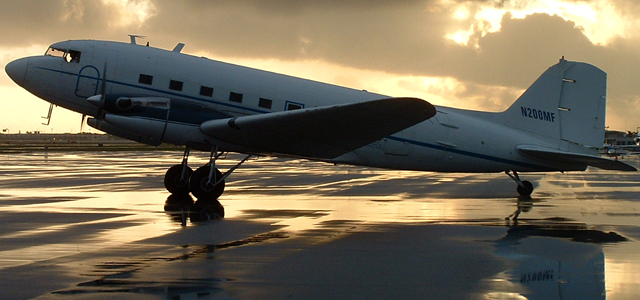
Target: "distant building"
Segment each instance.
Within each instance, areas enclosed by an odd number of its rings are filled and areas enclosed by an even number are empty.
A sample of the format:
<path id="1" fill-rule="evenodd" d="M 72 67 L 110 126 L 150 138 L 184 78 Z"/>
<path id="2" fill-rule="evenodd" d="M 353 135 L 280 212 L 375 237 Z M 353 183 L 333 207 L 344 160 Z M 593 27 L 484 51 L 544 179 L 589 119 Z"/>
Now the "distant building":
<path id="1" fill-rule="evenodd" d="M 621 147 L 628 146 L 636 146 L 640 145 L 640 137 L 637 132 L 633 132 L 629 131 L 628 132 L 616 131 L 605 131 L 605 144 L 609 146 L 617 146 Z"/>

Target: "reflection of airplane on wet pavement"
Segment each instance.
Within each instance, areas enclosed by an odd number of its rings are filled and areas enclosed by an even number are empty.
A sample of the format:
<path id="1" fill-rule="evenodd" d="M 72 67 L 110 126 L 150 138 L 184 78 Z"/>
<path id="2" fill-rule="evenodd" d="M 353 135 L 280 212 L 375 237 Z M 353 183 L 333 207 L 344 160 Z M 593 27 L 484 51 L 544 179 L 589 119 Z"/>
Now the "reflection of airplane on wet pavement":
<path id="1" fill-rule="evenodd" d="M 90 126 L 114 135 L 152 145 L 167 143 L 186 146 L 182 162 L 170 168 L 165 175 L 165 185 L 171 193 L 191 193 L 198 198 L 217 199 L 224 191 L 225 179 L 252 155 L 275 155 L 305 158 L 336 163 L 395 169 L 449 172 L 504 172 L 517 182 L 519 194 L 528 195 L 533 191 L 532 183 L 519 179 L 518 172 L 553 171 L 583 171 L 589 166 L 612 170 L 636 171 L 630 165 L 597 156 L 604 136 L 606 98 L 606 73 L 590 64 L 562 60 L 543 73 L 510 108 L 501 113 L 481 112 L 434 106 L 423 100 L 412 98 L 395 98 L 247 68 L 180 53 L 184 45 L 180 43 L 171 51 L 137 45 L 133 35 L 130 43 L 87 40 L 64 41 L 51 45 L 44 55 L 19 59 L 7 64 L 6 71 L 15 82 L 40 98 L 91 117 L 87 122 Z M 245 153 L 247 157 L 223 174 L 215 166 L 216 159 L 225 152 Z M 194 171 L 186 164 L 191 149 L 211 152 L 210 162 Z"/>
<path id="2" fill-rule="evenodd" d="M 519 288 L 518 293 L 529 299 L 605 299 L 605 262 L 602 244 L 626 241 L 626 238 L 616 233 L 587 229 L 587 225 L 544 220 L 538 225 L 510 226 L 506 236 L 495 242 L 496 254 L 510 260 L 513 264 L 512 268 L 496 276 L 496 282 L 506 279 Z"/>

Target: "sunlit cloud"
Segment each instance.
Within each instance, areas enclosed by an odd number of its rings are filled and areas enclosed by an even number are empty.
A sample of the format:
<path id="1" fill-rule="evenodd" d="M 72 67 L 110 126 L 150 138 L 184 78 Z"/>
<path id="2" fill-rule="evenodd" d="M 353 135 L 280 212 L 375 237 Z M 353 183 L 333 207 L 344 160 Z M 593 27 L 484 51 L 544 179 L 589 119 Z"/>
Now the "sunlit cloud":
<path id="1" fill-rule="evenodd" d="M 119 27 L 124 28 L 134 26 L 141 26 L 144 22 L 155 14 L 155 6 L 151 0 L 102 0 L 104 6 L 97 8 L 95 6 L 87 5 L 85 1 L 71 0 L 65 0 L 64 4 L 67 11 L 61 18 L 61 22 L 76 21 L 81 21 L 86 18 L 86 14 L 97 15 L 92 13 L 91 9 L 100 9 L 109 10 L 108 19 L 103 20 L 105 27 Z"/>
<path id="2" fill-rule="evenodd" d="M 453 12 L 452 19 L 468 25 L 467 29 L 459 29 L 446 34 L 446 38 L 458 44 L 462 45 L 478 47 L 478 40 L 474 36 L 484 36 L 489 33 L 496 32 L 501 29 L 501 20 L 506 15 L 516 19 L 523 19 L 532 14 L 540 13 L 559 16 L 567 21 L 574 22 L 579 29 L 583 31 L 592 43 L 596 45 L 605 45 L 617 37 L 628 37 L 636 32 L 633 28 L 638 24 L 638 20 L 631 19 L 616 8 L 610 0 L 582 1 L 541 0 L 525 1 L 512 1 L 497 1 L 481 2 L 469 1 L 460 3 L 458 2 L 444 1 L 453 6 Z M 469 16 L 473 13 L 473 17 Z"/>
<path id="3" fill-rule="evenodd" d="M 108 5 L 113 5 L 117 7 L 120 11 L 118 21 L 119 25 L 122 27 L 133 25 L 142 25 L 146 20 L 155 15 L 155 6 L 151 0 L 103 0 L 104 3 Z"/>

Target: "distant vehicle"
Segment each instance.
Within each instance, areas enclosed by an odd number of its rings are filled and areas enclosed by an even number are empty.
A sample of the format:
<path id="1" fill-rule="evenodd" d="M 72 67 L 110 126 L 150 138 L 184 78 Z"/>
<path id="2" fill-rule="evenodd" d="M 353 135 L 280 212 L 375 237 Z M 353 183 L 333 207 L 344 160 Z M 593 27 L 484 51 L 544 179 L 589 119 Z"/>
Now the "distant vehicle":
<path id="1" fill-rule="evenodd" d="M 88 116 L 88 124 L 94 128 L 121 137 L 151 145 L 166 143 L 186 146 L 182 163 L 171 167 L 165 175 L 164 184 L 171 193 L 191 193 L 198 198 L 217 199 L 224 191 L 225 179 L 252 155 L 271 155 L 303 158 L 340 164 L 349 164 L 392 169 L 449 172 L 504 172 L 514 180 L 521 195 L 531 195 L 534 185 L 519 178 L 518 172 L 581 171 L 590 166 L 611 170 L 636 171 L 633 166 L 598 156 L 604 137 L 606 97 L 606 73 L 591 64 L 561 60 L 543 73 L 506 111 L 499 113 L 474 111 L 436 106 L 417 98 L 396 98 L 253 69 L 180 53 L 185 44 L 179 44 L 171 51 L 139 45 L 133 35 L 130 43 L 90 40 L 71 40 L 52 44 L 44 55 L 18 59 L 6 65 L 6 72 L 19 85 L 44 100 Z M 215 167 L 216 160 L 224 152 L 238 152 L 248 155 L 224 174 Z M 211 152 L 210 162 L 194 171 L 187 164 L 191 149 Z"/>
<path id="2" fill-rule="evenodd" d="M 640 136 L 637 131 L 635 132 L 629 131 L 625 132 L 621 131 L 605 131 L 605 143 L 600 153 L 616 159 L 619 158 L 623 158 L 627 155 L 634 155 L 640 153 Z"/>

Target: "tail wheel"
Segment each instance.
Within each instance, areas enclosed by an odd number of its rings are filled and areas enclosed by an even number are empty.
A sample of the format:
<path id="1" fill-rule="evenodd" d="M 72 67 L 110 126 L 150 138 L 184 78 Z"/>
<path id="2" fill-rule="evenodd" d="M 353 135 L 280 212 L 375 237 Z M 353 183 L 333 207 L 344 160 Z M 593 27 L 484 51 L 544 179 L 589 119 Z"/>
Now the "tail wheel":
<path id="1" fill-rule="evenodd" d="M 530 196 L 532 193 L 534 188 L 533 187 L 532 183 L 528 181 L 522 181 L 522 186 L 520 185 L 517 186 L 517 192 L 522 196 Z"/>
<path id="2" fill-rule="evenodd" d="M 189 181 L 189 187 L 192 194 L 198 199 L 217 199 L 223 194 L 225 186 L 225 182 L 221 181 L 217 184 L 215 184 L 215 181 L 220 179 L 224 175 L 217 169 L 214 170 L 214 178 L 212 183 L 209 183 L 209 175 L 211 168 L 209 165 L 207 165 L 197 169 L 197 170 L 193 172 Z"/>
<path id="3" fill-rule="evenodd" d="M 170 193 L 175 194 L 189 194 L 189 179 L 194 171 L 188 166 L 186 168 L 185 181 L 182 176 L 183 166 L 180 164 L 171 167 L 166 173 L 164 179 L 164 183 L 165 187 Z"/>

